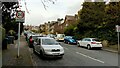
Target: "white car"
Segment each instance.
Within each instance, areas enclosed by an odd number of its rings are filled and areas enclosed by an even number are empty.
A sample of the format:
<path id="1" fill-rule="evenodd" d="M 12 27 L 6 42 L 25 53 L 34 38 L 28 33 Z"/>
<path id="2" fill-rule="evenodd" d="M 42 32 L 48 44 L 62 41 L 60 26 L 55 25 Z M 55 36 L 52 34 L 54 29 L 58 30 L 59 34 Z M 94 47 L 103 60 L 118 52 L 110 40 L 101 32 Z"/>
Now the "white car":
<path id="1" fill-rule="evenodd" d="M 57 34 L 55 38 L 57 41 L 64 41 L 65 34 Z"/>
<path id="2" fill-rule="evenodd" d="M 78 46 L 81 46 L 89 48 L 87 49 L 96 48 L 100 48 L 101 50 L 102 46 L 102 43 L 96 38 L 83 38 L 82 40 L 78 41 Z"/>
<path id="3" fill-rule="evenodd" d="M 62 58 L 64 54 L 64 49 L 55 39 L 48 37 L 38 37 L 35 41 L 34 39 L 33 51 L 39 54 L 43 57 L 53 56 L 60 57 Z"/>

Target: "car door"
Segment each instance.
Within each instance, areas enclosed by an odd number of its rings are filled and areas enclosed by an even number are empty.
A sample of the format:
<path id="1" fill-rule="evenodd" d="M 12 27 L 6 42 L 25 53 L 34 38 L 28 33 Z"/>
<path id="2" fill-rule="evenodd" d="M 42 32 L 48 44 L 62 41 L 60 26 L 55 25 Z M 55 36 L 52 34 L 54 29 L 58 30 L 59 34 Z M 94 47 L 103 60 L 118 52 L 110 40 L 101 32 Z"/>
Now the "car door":
<path id="1" fill-rule="evenodd" d="M 90 45 L 91 40 L 92 39 L 85 39 L 84 45 L 86 48 L 89 43 Z"/>
<path id="2" fill-rule="evenodd" d="M 87 39 L 84 39 L 83 44 L 84 47 L 86 47 L 87 41 Z"/>
<path id="3" fill-rule="evenodd" d="M 37 52 L 40 52 L 41 44 L 41 39 L 39 39 L 37 40 L 37 44 L 36 48 Z"/>
<path id="4" fill-rule="evenodd" d="M 37 51 L 37 40 L 39 39 L 35 39 L 34 42 L 33 46 L 34 46 L 35 51 Z"/>
<path id="5" fill-rule="evenodd" d="M 84 46 L 87 47 L 88 43 L 89 45 L 90 40 L 91 39 L 85 39 Z"/>
<path id="6" fill-rule="evenodd" d="M 81 46 L 84 46 L 85 39 L 82 39 L 80 43 Z"/>

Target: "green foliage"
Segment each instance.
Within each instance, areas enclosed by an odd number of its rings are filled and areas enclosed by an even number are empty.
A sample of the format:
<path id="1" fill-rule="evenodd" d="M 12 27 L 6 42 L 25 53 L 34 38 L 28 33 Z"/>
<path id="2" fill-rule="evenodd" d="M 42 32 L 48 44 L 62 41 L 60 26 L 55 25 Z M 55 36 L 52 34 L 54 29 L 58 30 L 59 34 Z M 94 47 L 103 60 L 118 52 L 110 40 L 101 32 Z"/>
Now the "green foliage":
<path id="1" fill-rule="evenodd" d="M 1 25 L 0 28 L 0 32 L 3 32 L 1 33 L 0 34 L 0 40 L 6 39 L 5 38 L 5 34 L 6 36 L 5 31 L 5 30 Z"/>
<path id="2" fill-rule="evenodd" d="M 65 35 L 69 35 L 72 36 L 73 34 L 73 32 L 74 26 L 70 25 L 72 26 L 67 26 L 69 27 L 65 28 L 64 34 L 65 32 Z"/>
<path id="3" fill-rule="evenodd" d="M 83 2 L 83 7 L 80 13 L 78 13 L 80 17 L 80 21 L 78 25 L 79 29 L 79 30 L 81 33 L 79 34 L 84 35 L 81 37 L 96 37 L 101 39 L 102 40 L 107 40 L 112 43 L 116 44 L 117 43 L 116 38 L 117 40 L 115 29 L 115 24 L 116 26 L 119 22 L 120 18 L 118 19 L 116 18 L 120 17 L 120 16 L 118 16 L 120 13 L 120 4 L 116 2 L 108 4 L 109 5 L 105 5 L 105 3 L 103 2 L 85 2 L 84 4 Z"/>
<path id="4" fill-rule="evenodd" d="M 6 33 L 9 33 L 9 30 L 14 30 L 17 34 L 18 30 L 18 24 L 15 20 L 15 14 L 17 10 L 18 6 L 18 3 L 16 2 L 2 2 L 2 24 L 5 29 L 6 29 Z M 23 30 L 23 22 L 21 25 L 21 31 L 20 32 L 24 31 Z"/>
<path id="5" fill-rule="evenodd" d="M 4 39 L 6 34 L 5 35 L 5 30 L 6 29 L 2 28 L 2 41 Z"/>

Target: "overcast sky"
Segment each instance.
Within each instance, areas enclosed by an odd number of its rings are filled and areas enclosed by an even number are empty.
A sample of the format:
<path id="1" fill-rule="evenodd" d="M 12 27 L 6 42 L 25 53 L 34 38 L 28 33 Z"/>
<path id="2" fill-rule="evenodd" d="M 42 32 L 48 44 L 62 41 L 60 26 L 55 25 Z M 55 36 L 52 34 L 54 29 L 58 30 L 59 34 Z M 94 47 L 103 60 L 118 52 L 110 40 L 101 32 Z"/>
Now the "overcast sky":
<path id="1" fill-rule="evenodd" d="M 26 10 L 24 2 L 26 2 L 27 9 L 29 10 L 29 13 L 26 12 L 25 15 L 25 23 L 23 24 L 34 25 L 39 25 L 49 21 L 56 21 L 58 17 L 59 18 L 65 18 L 65 15 L 73 15 L 78 14 L 76 13 L 80 10 L 81 6 L 81 4 L 85 1 L 83 0 L 56 0 L 55 3 L 56 4 L 52 4 L 50 1 L 49 3 L 45 2 L 45 4 L 48 6 L 46 11 L 45 9 L 41 1 L 42 0 L 21 0 L 22 7 L 22 11 L 23 10 L 27 11 Z"/>

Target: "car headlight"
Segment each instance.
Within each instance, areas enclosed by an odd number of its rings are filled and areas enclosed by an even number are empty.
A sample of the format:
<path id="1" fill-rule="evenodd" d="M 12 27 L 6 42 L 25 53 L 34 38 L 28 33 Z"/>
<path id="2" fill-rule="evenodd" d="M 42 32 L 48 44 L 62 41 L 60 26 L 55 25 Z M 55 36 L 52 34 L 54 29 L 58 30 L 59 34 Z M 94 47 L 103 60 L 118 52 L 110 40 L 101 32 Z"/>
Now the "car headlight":
<path id="1" fill-rule="evenodd" d="M 64 51 L 64 48 L 61 48 L 60 51 Z"/>

